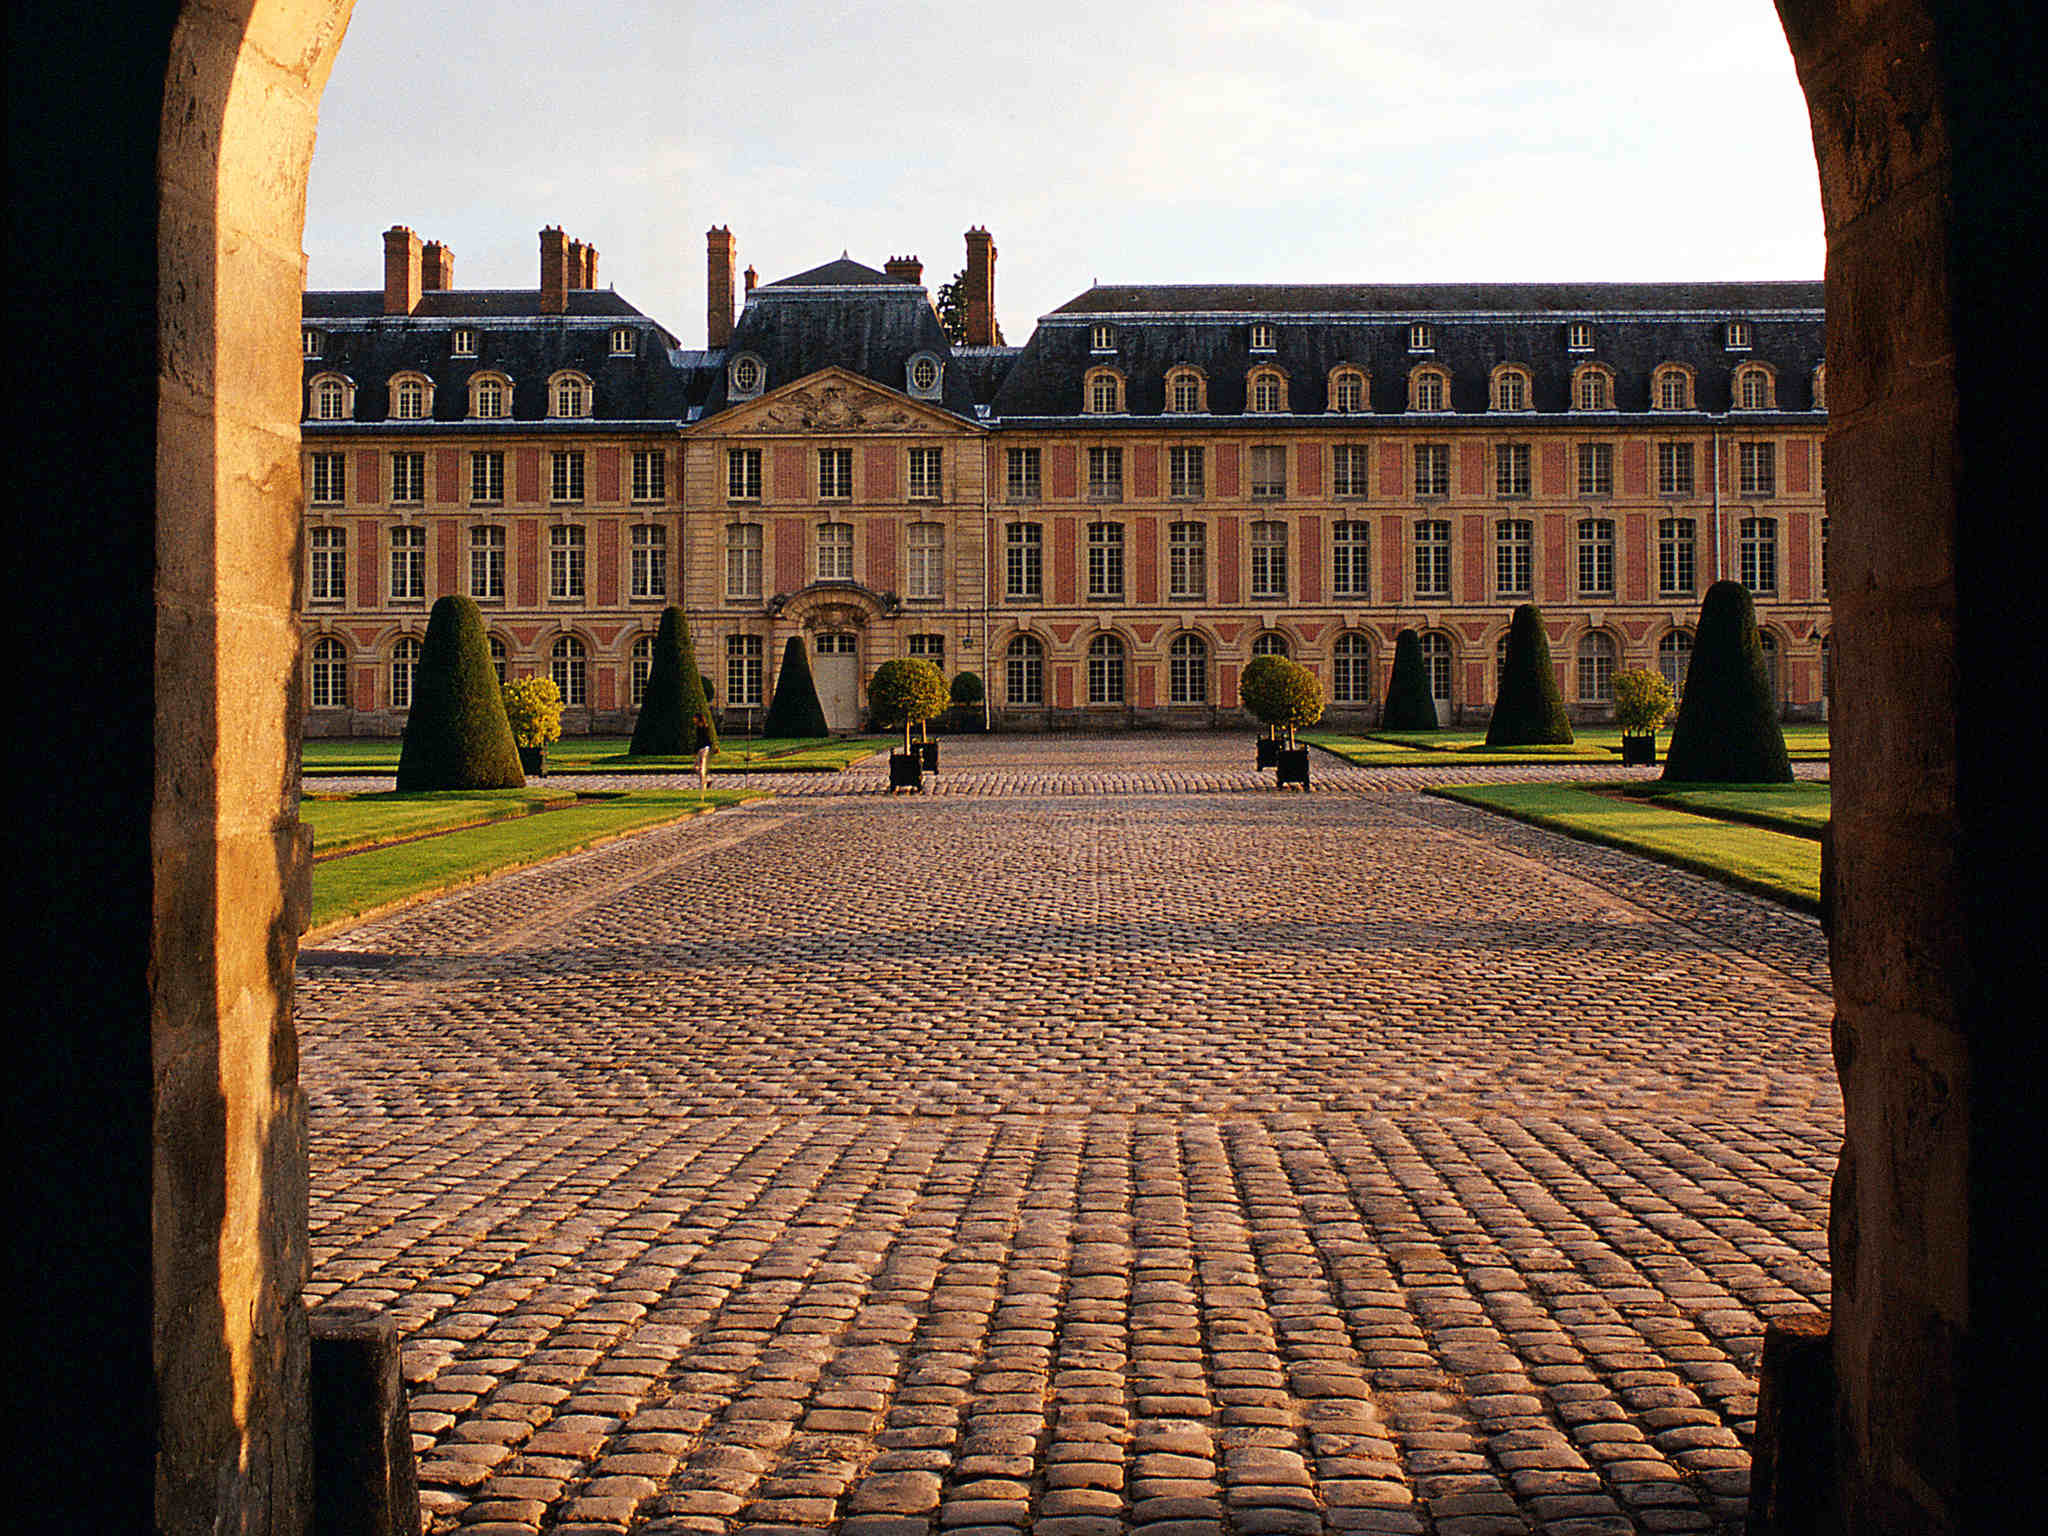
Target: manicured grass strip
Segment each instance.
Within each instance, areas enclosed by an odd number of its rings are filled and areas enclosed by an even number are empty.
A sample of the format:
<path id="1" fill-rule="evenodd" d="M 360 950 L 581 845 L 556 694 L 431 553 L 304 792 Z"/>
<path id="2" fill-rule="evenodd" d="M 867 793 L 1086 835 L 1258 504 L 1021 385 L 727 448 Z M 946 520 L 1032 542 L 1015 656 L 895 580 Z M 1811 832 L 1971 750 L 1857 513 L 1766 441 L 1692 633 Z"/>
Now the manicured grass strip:
<path id="1" fill-rule="evenodd" d="M 1390 737 L 1345 735 L 1332 732 L 1301 732 L 1301 740 L 1362 767 L 1464 766 L 1585 762 L 1619 763 L 1619 752 L 1581 745 L 1561 746 L 1551 745 L 1485 748 L 1482 735 L 1469 745 L 1432 745 L 1428 733 Z"/>
<path id="2" fill-rule="evenodd" d="M 1813 913 L 1819 909 L 1819 842 L 1756 827 L 1713 820 L 1657 804 L 1569 785 L 1521 784 L 1431 788 L 1425 791 L 1586 840 L 1613 846 L 1681 867 Z"/>
<path id="3" fill-rule="evenodd" d="M 679 790 L 630 793 L 580 800 L 573 807 L 536 816 L 523 816 L 323 861 L 313 870 L 311 940 L 344 924 L 486 878 L 724 806 L 761 798 L 758 792 L 715 790 L 702 794 Z"/>
<path id="4" fill-rule="evenodd" d="M 394 841 L 483 824 L 575 804 L 574 792 L 533 788 L 519 790 L 410 792 L 303 798 L 299 819 L 313 829 L 315 857 L 337 855 Z"/>
<path id="5" fill-rule="evenodd" d="M 862 760 L 887 744 L 881 738 L 735 738 L 728 738 L 711 763 L 711 772 L 833 772 Z M 695 755 L 633 757 L 629 754 L 630 738 L 616 736 L 567 737 L 550 745 L 546 762 L 550 773 L 671 773 L 694 769 Z M 314 739 L 305 742 L 301 770 L 306 777 L 396 773 L 400 743 L 395 739 Z"/>
<path id="6" fill-rule="evenodd" d="M 1823 784 L 1799 784 L 1739 787 L 1629 786 L 1627 791 L 1675 808 L 1723 820 L 1760 826 L 1806 838 L 1818 839 L 1831 813 L 1831 787 Z"/>

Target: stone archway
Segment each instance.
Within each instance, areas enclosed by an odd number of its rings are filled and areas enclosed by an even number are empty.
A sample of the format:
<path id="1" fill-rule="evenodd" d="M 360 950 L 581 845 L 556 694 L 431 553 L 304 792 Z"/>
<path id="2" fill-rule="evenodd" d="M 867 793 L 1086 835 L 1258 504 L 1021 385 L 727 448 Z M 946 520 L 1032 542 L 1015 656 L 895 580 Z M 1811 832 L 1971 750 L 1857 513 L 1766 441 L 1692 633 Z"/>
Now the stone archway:
<path id="1" fill-rule="evenodd" d="M 52 1310 L 48 1347 L 102 1352 L 118 1369 L 92 1396 L 158 1403 L 157 1423 L 112 1442 L 154 1462 L 159 1530 L 302 1530 L 305 1518 L 304 1353 L 297 1301 L 305 1260 L 303 1122 L 288 1001 L 304 866 L 294 828 L 297 318 L 304 191 L 320 92 L 346 26 L 351 0 L 24 0 L 14 22 L 37 45 L 10 87 L 15 164 L 35 166 L 10 239 L 16 335 L 66 333 L 38 359 L 41 399 L 109 403 L 59 420 L 16 462 L 16 495 L 89 514 L 53 516 L 37 532 L 46 614 L 29 680 L 46 698 L 155 695 L 157 711 L 62 710 L 43 738 L 65 771 L 40 818 L 36 942 L 65 969 L 29 1088 L 66 1127 L 27 1170 L 38 1191 L 87 1170 L 97 1197 L 43 1211 Z M 1997 1528 L 1999 1428 L 2018 1415 L 2009 1341 L 2029 1336 L 2039 1277 L 2022 1234 L 2028 904 L 2008 829 L 2028 815 L 2009 763 L 2034 745 L 1999 680 L 2035 671 L 2028 560 L 2014 557 L 2031 473 L 2026 399 L 1996 386 L 2015 321 L 2039 308 L 2031 277 L 2040 243 L 2038 20 L 2020 0 L 1779 0 L 1812 118 L 1828 230 L 1839 893 L 1833 948 L 1848 1129 L 1833 1219 L 1840 1488 L 1850 1530 L 1905 1533 Z M 120 80 L 167 81 L 164 97 L 123 95 Z"/>

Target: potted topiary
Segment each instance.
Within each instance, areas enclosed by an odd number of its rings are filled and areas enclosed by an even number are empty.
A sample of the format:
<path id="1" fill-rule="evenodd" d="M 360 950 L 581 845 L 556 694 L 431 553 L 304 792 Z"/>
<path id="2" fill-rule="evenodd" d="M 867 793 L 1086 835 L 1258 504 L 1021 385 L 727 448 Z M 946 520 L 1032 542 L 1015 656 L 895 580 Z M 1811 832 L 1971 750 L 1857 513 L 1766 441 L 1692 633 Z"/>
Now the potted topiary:
<path id="1" fill-rule="evenodd" d="M 1240 703 L 1266 729 L 1255 741 L 1255 766 L 1261 769 L 1276 766 L 1280 747 L 1279 723 L 1285 711 L 1282 695 L 1282 657 L 1266 654 L 1253 657 L 1244 667 L 1239 680 Z"/>
<path id="2" fill-rule="evenodd" d="M 1654 766 L 1656 762 L 1656 732 L 1670 717 L 1675 707 L 1675 697 L 1666 679 L 1657 671 L 1644 668 L 1629 668 L 1618 671 L 1613 677 L 1615 718 L 1621 732 L 1621 751 L 1624 766 Z"/>
<path id="3" fill-rule="evenodd" d="M 1296 737 L 1297 730 L 1321 719 L 1325 708 L 1324 693 L 1319 679 L 1306 667 L 1290 659 L 1276 658 L 1282 662 L 1275 691 L 1277 704 L 1275 724 L 1284 737 L 1276 757 L 1276 788 L 1283 788 L 1290 783 L 1298 783 L 1306 793 L 1309 789 L 1308 748 L 1299 744 Z"/>
<path id="4" fill-rule="evenodd" d="M 549 743 L 560 738 L 563 707 L 560 692 L 551 678 L 534 676 L 511 680 L 502 687 L 504 706 L 523 770 L 528 774 L 544 775 L 546 771 L 546 748 Z"/>
<path id="5" fill-rule="evenodd" d="M 962 671 L 954 676 L 949 690 L 953 707 L 950 712 L 953 728 L 970 731 L 983 729 L 984 723 L 982 706 L 985 699 L 985 687 L 979 675 L 971 671 Z"/>
<path id="6" fill-rule="evenodd" d="M 950 694 L 945 677 L 934 663 L 920 658 L 901 658 L 882 663 L 868 683 L 869 704 L 878 725 L 886 729 L 900 725 L 904 732 L 904 749 L 891 754 L 890 783 L 892 791 L 899 787 L 922 788 L 922 771 L 927 767 L 937 771 L 937 743 L 929 740 L 913 744 L 912 727 L 920 728 L 948 707 Z"/>

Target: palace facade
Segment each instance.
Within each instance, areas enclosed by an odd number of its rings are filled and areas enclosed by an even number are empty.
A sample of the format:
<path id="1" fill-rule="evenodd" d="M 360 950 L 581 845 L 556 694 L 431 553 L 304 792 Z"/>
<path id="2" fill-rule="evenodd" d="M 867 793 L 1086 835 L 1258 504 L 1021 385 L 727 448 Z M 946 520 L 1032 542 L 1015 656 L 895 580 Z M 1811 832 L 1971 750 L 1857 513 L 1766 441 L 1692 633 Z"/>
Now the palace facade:
<path id="1" fill-rule="evenodd" d="M 710 231 L 706 346 L 693 349 L 597 281 L 595 249 L 544 229 L 536 290 L 457 290 L 447 249 L 399 228 L 386 232 L 384 290 L 307 292 L 304 307 L 307 731 L 386 735 L 402 728 L 428 607 L 442 593 L 468 593 L 484 607 L 501 673 L 553 675 L 573 730 L 630 730 L 662 607 L 681 603 L 726 728 L 747 728 L 767 704 L 786 638 L 802 635 L 833 727 L 860 725 L 864 680 L 882 660 L 911 654 L 984 677 L 992 720 L 1011 729 L 1237 725 L 1236 675 L 1252 654 L 1282 651 L 1320 674 L 1335 725 L 1375 720 L 1400 629 L 1417 629 L 1444 720 L 1484 721 L 1512 608 L 1541 604 L 1566 700 L 1582 720 L 1605 717 L 1617 668 L 1652 665 L 1682 683 L 1701 595 L 1722 576 L 1750 586 L 1784 714 L 1822 715 L 1829 671 L 1823 297 L 1820 283 L 1094 286 L 1042 319 L 1024 346 L 1006 346 L 994 314 L 995 244 L 984 229 L 967 233 L 963 343 L 950 342 L 914 257 L 872 268 L 844 258 L 775 283 L 737 282 L 731 232 Z"/>

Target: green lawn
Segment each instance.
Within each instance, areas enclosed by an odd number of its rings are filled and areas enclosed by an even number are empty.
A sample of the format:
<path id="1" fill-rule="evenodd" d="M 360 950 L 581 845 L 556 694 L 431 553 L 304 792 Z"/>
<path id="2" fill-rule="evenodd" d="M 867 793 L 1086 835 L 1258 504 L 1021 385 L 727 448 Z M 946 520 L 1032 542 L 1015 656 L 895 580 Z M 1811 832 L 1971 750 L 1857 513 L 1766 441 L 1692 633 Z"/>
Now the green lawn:
<path id="1" fill-rule="evenodd" d="M 887 744 L 883 738 L 760 738 L 726 737 L 711 766 L 711 772 L 834 772 L 867 757 Z M 617 736 L 566 737 L 550 745 L 547 758 L 549 773 L 671 773 L 694 767 L 695 755 L 630 757 L 630 738 Z M 396 773 L 400 749 L 398 738 L 313 738 L 303 743 L 302 772 L 307 777 Z"/>
<path id="2" fill-rule="evenodd" d="M 1656 784 L 1630 787 L 1630 793 L 1700 815 L 1766 827 L 1797 836 L 1818 839 L 1823 825 L 1831 814 L 1831 787 L 1825 784 L 1797 783 L 1780 785 L 1700 786 Z"/>
<path id="3" fill-rule="evenodd" d="M 732 790 L 667 790 L 580 797 L 566 808 L 535 815 L 515 811 L 489 823 L 323 860 L 313 869 L 311 937 L 366 915 L 652 827 L 760 797 L 758 793 Z M 367 823 L 402 810 L 417 798 L 367 794 L 341 802 L 314 802 L 314 808 L 336 808 Z"/>
<path id="4" fill-rule="evenodd" d="M 1615 846 L 1701 873 L 1808 911 L 1819 910 L 1820 856 L 1818 840 L 1694 814 L 1635 796 L 1626 797 L 1571 785 L 1521 784 L 1444 787 L 1425 791 L 1591 841 Z"/>
<path id="5" fill-rule="evenodd" d="M 1557 762 L 1619 762 L 1621 732 L 1614 726 L 1575 726 L 1575 742 L 1569 746 L 1486 747 L 1484 728 L 1447 728 L 1432 732 L 1366 732 L 1358 735 L 1331 731 L 1302 732 L 1301 739 L 1361 766 L 1468 766 L 1478 761 L 1518 764 Z M 1793 761 L 1828 761 L 1829 733 L 1825 724 L 1790 724 L 1783 727 L 1788 752 Z M 1668 728 L 1657 735 L 1660 758 L 1670 741 Z"/>
<path id="6" fill-rule="evenodd" d="M 528 815 L 536 811 L 573 805 L 577 799 L 572 792 L 530 788 L 509 790 L 416 792 L 345 796 L 309 796 L 301 801 L 300 820 L 313 829 L 315 856 L 334 855 L 397 840 Z"/>

